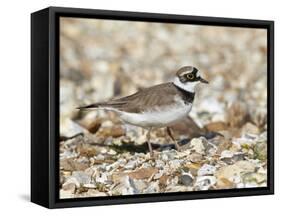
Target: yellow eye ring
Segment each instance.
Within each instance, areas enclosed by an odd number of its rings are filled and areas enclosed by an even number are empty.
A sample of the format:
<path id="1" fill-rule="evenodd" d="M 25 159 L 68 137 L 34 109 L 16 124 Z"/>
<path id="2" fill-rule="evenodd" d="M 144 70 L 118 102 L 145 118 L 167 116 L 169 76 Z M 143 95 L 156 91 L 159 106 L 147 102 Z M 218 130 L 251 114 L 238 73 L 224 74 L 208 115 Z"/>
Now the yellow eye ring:
<path id="1" fill-rule="evenodd" d="M 186 75 L 188 79 L 193 79 L 194 77 L 194 75 L 192 74 L 188 74 Z"/>

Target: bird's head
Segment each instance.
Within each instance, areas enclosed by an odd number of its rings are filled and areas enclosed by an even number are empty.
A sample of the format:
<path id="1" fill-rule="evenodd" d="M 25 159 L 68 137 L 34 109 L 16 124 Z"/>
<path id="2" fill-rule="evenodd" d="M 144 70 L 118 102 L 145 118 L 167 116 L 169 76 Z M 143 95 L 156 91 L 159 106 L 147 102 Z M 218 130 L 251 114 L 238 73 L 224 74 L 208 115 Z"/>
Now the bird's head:
<path id="1" fill-rule="evenodd" d="M 185 66 L 181 68 L 176 72 L 176 76 L 173 83 L 177 86 L 185 90 L 190 92 L 194 92 L 197 85 L 197 84 L 202 83 L 208 84 L 208 81 L 202 78 L 198 69 L 192 66 Z"/>

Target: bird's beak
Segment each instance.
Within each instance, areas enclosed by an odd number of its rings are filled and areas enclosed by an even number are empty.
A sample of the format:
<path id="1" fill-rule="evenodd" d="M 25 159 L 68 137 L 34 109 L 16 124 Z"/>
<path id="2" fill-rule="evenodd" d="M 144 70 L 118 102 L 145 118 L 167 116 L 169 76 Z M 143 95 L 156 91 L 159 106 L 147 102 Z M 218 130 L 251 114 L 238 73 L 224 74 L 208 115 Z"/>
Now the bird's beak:
<path id="1" fill-rule="evenodd" d="M 200 80 L 199 81 L 203 83 L 208 84 L 209 82 L 201 77 L 200 76 Z"/>

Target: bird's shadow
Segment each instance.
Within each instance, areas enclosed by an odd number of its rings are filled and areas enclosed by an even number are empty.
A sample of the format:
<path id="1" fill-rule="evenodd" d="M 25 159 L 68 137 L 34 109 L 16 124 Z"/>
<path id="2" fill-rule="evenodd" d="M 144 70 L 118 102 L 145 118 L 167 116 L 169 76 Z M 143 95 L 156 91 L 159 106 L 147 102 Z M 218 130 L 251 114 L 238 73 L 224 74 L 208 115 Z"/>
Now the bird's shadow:
<path id="1" fill-rule="evenodd" d="M 118 153 L 130 152 L 131 153 L 137 152 L 140 153 L 147 153 L 148 151 L 148 146 L 147 142 L 144 143 L 136 146 L 134 142 L 124 142 L 120 145 L 111 145 L 110 147 Z M 160 151 L 167 150 L 176 149 L 176 147 L 174 143 L 162 144 L 155 143 L 151 143 L 151 144 L 154 150 L 155 149 Z M 221 134 L 214 132 L 208 132 L 205 134 L 201 134 L 196 137 L 204 136 L 206 139 L 211 139 Z M 182 139 L 178 141 L 178 145 L 181 146 L 189 146 L 190 144 L 191 138 L 185 138 L 187 139 Z"/>
<path id="2" fill-rule="evenodd" d="M 110 147 L 118 153 L 128 152 L 132 153 L 136 152 L 141 153 L 147 153 L 148 151 L 148 146 L 147 142 L 144 143 L 139 145 L 135 145 L 134 141 L 130 143 L 122 143 L 122 145 L 111 145 Z M 165 150 L 175 149 L 175 144 L 163 144 L 151 143 L 151 144 L 154 150 L 155 149 L 162 151 Z M 190 142 L 186 140 L 182 140 L 179 145 L 185 145 L 183 144 Z"/>

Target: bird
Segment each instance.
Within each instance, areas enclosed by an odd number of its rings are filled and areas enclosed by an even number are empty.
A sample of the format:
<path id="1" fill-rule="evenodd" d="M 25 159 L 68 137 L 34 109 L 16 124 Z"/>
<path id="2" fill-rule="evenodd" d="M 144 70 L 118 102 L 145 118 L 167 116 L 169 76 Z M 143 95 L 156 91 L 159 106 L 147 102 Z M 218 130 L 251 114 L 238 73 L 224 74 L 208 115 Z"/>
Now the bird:
<path id="1" fill-rule="evenodd" d="M 150 133 L 153 128 L 166 128 L 166 132 L 173 141 L 177 150 L 181 149 L 174 136 L 170 126 L 180 121 L 190 113 L 193 103 L 195 95 L 196 87 L 199 83 L 203 83 L 208 84 L 208 81 L 201 77 L 200 71 L 195 66 L 183 66 L 177 70 L 172 81 L 145 88 L 131 95 L 103 102 L 98 102 L 76 108 L 82 110 L 101 109 L 115 112 L 123 122 L 147 129 L 146 137 L 149 151 L 151 156 L 153 156 L 153 151 L 150 139 Z"/>

